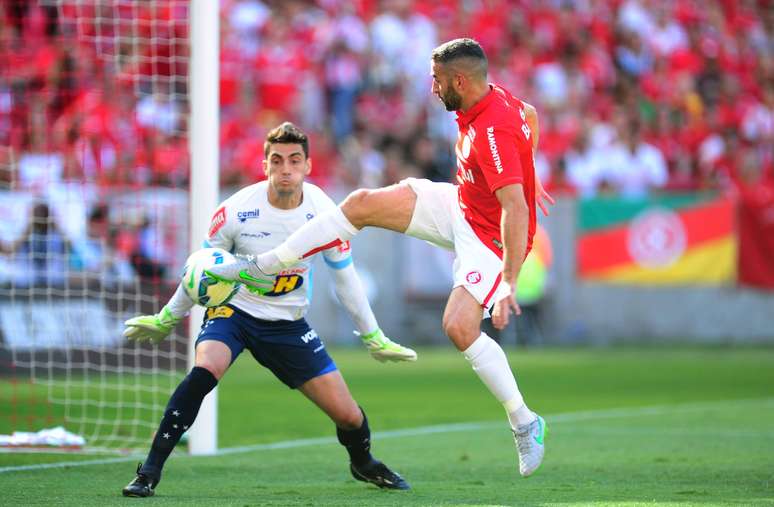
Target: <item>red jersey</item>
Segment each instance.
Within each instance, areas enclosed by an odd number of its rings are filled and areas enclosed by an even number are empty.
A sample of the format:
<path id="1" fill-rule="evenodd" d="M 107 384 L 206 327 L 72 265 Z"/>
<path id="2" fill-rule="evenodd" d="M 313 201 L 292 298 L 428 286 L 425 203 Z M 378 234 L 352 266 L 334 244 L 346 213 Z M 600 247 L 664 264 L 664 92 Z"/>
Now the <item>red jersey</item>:
<path id="1" fill-rule="evenodd" d="M 457 112 L 457 122 L 460 129 L 456 145 L 458 193 L 459 203 L 465 217 L 480 240 L 501 257 L 503 252 L 500 225 L 502 208 L 495 194 L 496 190 L 510 184 L 522 184 L 529 211 L 528 241 L 525 256 L 530 251 L 536 227 L 535 192 L 535 176 L 531 132 L 527 122 L 523 103 L 498 85 L 490 85 L 491 92 L 466 112 Z"/>

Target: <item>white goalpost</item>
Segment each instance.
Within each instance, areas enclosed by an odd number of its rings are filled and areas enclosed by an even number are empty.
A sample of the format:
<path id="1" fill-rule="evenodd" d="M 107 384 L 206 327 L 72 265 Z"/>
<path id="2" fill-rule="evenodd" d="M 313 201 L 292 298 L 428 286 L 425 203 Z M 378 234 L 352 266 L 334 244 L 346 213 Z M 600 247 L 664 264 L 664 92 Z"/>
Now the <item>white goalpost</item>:
<path id="1" fill-rule="evenodd" d="M 207 0 L 193 0 L 191 5 L 190 24 L 191 58 L 189 79 L 191 112 L 190 117 L 189 140 L 191 155 L 190 214 L 191 234 L 190 251 L 201 248 L 213 211 L 218 204 L 219 174 L 219 105 L 218 101 L 219 51 L 219 21 L 218 2 Z M 217 449 L 217 386 L 205 397 L 195 422 L 189 430 L 189 449 L 192 454 L 214 454 Z M 204 313 L 203 307 L 194 306 L 189 319 L 189 347 L 188 364 L 190 370 L 194 361 L 194 345 Z"/>
<path id="2" fill-rule="evenodd" d="M 0 119 L 11 118 L 10 128 L 0 120 L 0 214 L 7 219 L 0 221 L 0 452 L 60 449 L 83 452 L 144 452 L 149 447 L 169 396 L 193 364 L 193 346 L 204 312 L 195 306 L 188 321 L 158 346 L 129 342 L 121 336 L 126 318 L 158 311 L 175 289 L 186 255 L 201 247 L 219 191 L 219 2 L 211 0 L 32 0 L 8 11 L 0 37 L 4 48 L 13 48 L 15 64 L 3 67 L 7 78 L 0 82 Z M 194 426 L 187 432 L 189 452 L 209 455 L 217 451 L 217 391 L 213 391 L 205 400 Z"/>

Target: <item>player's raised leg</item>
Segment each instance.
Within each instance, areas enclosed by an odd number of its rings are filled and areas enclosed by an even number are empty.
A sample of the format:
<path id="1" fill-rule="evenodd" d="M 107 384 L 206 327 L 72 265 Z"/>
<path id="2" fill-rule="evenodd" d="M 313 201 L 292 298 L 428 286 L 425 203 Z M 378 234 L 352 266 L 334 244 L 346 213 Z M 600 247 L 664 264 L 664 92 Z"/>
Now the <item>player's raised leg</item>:
<path id="1" fill-rule="evenodd" d="M 406 231 L 411 221 L 417 196 L 405 181 L 390 186 L 378 189 L 359 189 L 352 192 L 335 210 L 319 215 L 291 234 L 284 243 L 272 250 L 256 257 L 256 264 L 261 271 L 267 274 L 273 274 L 296 263 L 300 259 L 337 244 L 349 240 L 363 228 L 369 226 L 387 229 L 402 233 Z"/>
<path id="2" fill-rule="evenodd" d="M 543 442 L 544 424 L 541 418 L 532 412 L 525 403 L 504 352 L 498 344 L 479 328 L 483 315 L 483 309 L 479 303 L 463 285 L 454 288 L 447 303 L 443 318 L 444 331 L 457 348 L 461 351 L 481 380 L 505 409 L 513 432 L 517 440 L 520 472 L 525 477 L 531 475 L 538 467 L 542 461 L 544 450 Z"/>
<path id="3" fill-rule="evenodd" d="M 195 366 L 178 386 L 170 398 L 146 459 L 144 463 L 138 465 L 136 476 L 122 491 L 124 496 L 137 497 L 146 497 L 154 495 L 156 486 L 160 480 L 163 467 L 167 459 L 182 436 L 194 422 L 204 398 L 216 385 L 231 364 L 232 352 L 226 344 L 218 341 L 208 340 L 197 344 Z"/>
<path id="4" fill-rule="evenodd" d="M 309 380 L 300 386 L 299 390 L 327 414 L 336 423 L 338 440 L 346 449 L 350 458 L 350 471 L 355 479 L 374 484 L 381 488 L 405 490 L 410 488 L 409 484 L 399 475 L 371 455 L 371 437 L 367 418 L 364 411 L 357 405 L 339 371 L 333 371 Z"/>

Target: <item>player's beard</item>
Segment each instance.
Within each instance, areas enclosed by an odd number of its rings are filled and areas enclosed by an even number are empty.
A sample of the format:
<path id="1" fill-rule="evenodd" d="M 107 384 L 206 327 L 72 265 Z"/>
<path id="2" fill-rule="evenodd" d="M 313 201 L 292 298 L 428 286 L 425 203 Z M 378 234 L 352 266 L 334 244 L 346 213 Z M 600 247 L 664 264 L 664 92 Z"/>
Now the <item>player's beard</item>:
<path id="1" fill-rule="evenodd" d="M 462 99 L 461 95 L 454 90 L 450 82 L 446 93 L 440 96 L 440 98 L 444 105 L 447 111 L 456 111 L 460 109 L 462 104 Z"/>
<path id="2" fill-rule="evenodd" d="M 296 197 L 300 197 L 302 193 L 302 189 L 303 181 L 296 183 L 298 184 L 285 186 L 279 184 L 279 181 L 269 181 L 277 197 L 282 200 L 291 199 Z"/>
<path id="3" fill-rule="evenodd" d="M 301 193 L 301 185 L 298 185 L 290 187 L 282 187 L 278 186 L 274 186 L 274 190 L 280 198 L 285 199 L 292 198 Z"/>

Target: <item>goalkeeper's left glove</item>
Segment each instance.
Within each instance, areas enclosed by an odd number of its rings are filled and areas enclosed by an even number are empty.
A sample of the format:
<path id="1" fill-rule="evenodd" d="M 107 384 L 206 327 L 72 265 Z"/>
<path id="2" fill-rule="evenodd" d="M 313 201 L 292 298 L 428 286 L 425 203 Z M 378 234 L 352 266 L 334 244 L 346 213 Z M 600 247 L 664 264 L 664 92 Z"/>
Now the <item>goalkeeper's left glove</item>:
<path id="1" fill-rule="evenodd" d="M 354 334 L 358 335 L 363 343 L 368 349 L 372 357 L 381 362 L 390 361 L 416 361 L 417 357 L 417 353 L 413 350 L 394 342 L 384 335 L 383 330 L 378 329 L 368 334 L 360 334 L 356 330 Z"/>
<path id="2" fill-rule="evenodd" d="M 155 345 L 161 342 L 171 333 L 174 328 L 182 319 L 173 315 L 166 305 L 158 314 L 140 316 L 129 319 L 124 322 L 126 328 L 122 334 L 128 339 L 139 342 L 147 341 Z"/>

